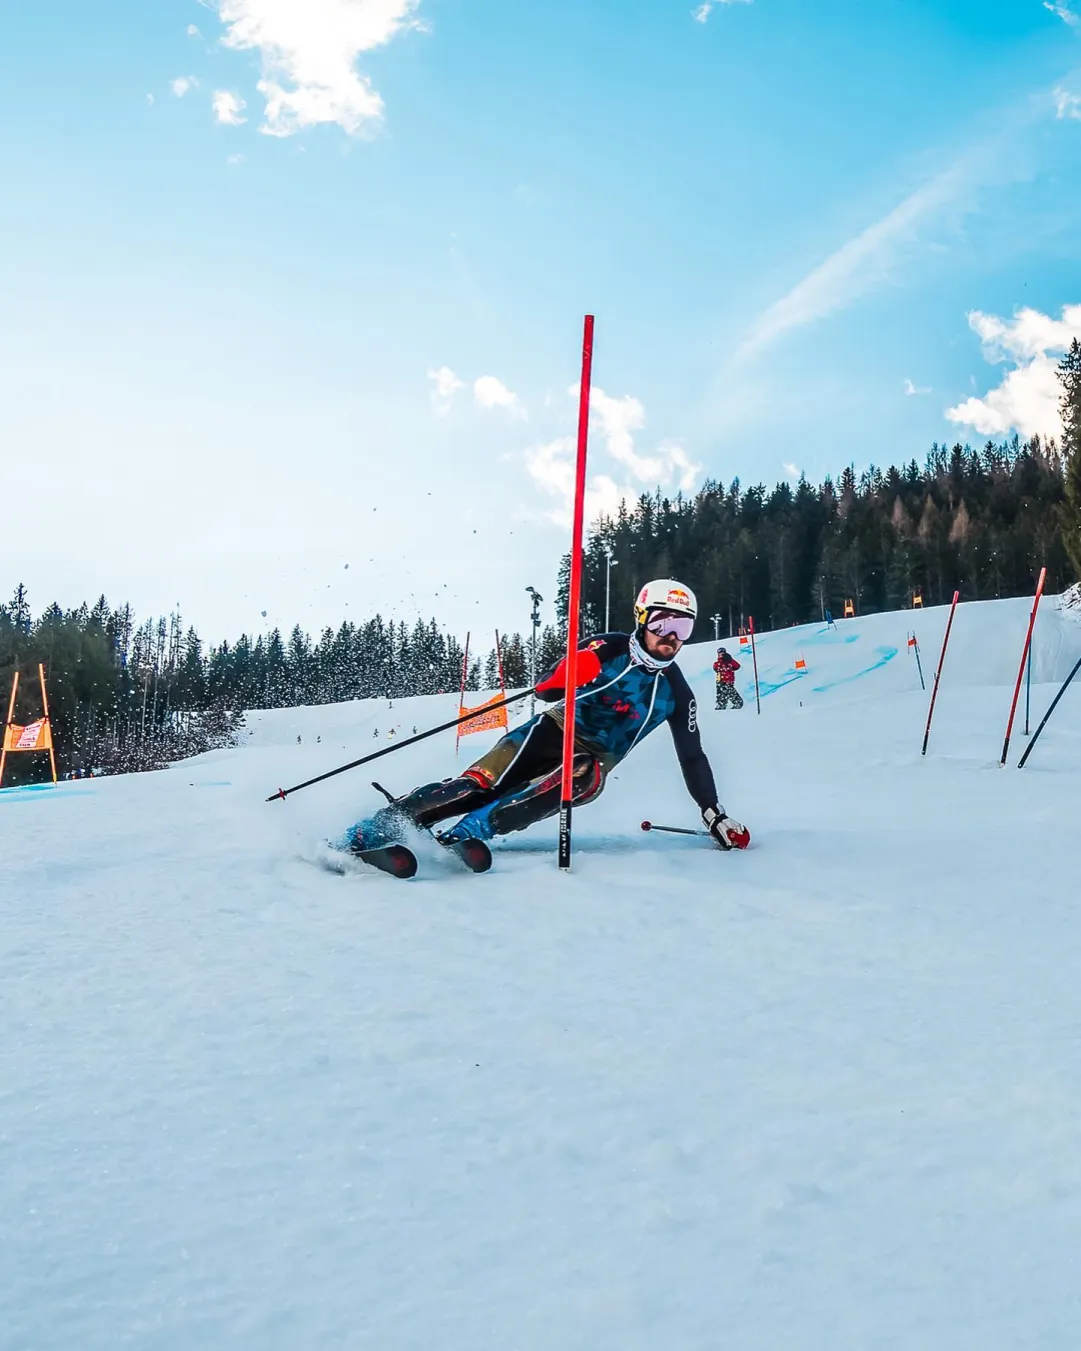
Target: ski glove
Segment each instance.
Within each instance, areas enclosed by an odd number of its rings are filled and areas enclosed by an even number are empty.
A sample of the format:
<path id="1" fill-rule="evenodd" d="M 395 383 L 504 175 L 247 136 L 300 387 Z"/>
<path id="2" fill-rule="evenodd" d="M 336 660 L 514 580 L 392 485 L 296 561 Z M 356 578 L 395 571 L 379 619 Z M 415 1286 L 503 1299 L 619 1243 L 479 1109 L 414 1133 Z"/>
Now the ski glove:
<path id="1" fill-rule="evenodd" d="M 585 650 L 577 653 L 576 676 L 576 687 L 580 688 L 593 682 L 601 673 L 601 662 L 595 651 Z M 551 694 L 563 692 L 566 684 L 566 661 L 564 657 L 558 664 L 552 673 L 536 685 L 537 694 Z"/>
<path id="2" fill-rule="evenodd" d="M 750 834 L 746 827 L 726 815 L 720 806 L 712 806 L 704 809 L 702 813 L 703 821 L 714 840 L 726 851 L 734 849 L 747 849 L 750 843 Z"/>

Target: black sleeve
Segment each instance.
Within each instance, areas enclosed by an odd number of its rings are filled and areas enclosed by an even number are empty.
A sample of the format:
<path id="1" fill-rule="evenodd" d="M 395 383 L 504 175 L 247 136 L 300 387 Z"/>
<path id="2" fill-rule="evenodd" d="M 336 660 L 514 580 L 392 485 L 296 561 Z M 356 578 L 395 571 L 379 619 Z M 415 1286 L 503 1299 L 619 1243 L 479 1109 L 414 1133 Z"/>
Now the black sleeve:
<path id="1" fill-rule="evenodd" d="M 580 644 L 579 651 L 594 650 L 602 664 L 616 656 L 626 656 L 629 651 L 629 635 L 618 633 L 591 636 Z M 546 703 L 556 703 L 563 699 L 564 693 L 562 688 L 538 693 L 536 698 Z M 558 661 L 550 665 L 548 669 L 538 675 L 538 684 L 542 683 L 554 674 L 565 659 L 561 656 Z"/>
<path id="2" fill-rule="evenodd" d="M 668 719 L 681 768 L 688 790 L 701 810 L 719 804 L 713 772 L 702 746 L 697 720 L 697 704 L 687 680 L 677 667 L 669 667 L 665 674 L 676 698 L 676 706 Z"/>

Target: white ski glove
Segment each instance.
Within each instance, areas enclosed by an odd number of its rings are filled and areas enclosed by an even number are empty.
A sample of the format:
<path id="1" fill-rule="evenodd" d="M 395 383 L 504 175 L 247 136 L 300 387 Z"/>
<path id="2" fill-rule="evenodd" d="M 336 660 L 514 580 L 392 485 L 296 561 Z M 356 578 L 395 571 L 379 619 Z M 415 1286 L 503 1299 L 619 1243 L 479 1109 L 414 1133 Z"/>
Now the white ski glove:
<path id="1" fill-rule="evenodd" d="M 750 843 L 750 834 L 746 827 L 726 815 L 723 808 L 716 806 L 704 808 L 702 813 L 703 821 L 711 835 L 721 848 L 727 851 L 734 849 L 747 849 Z"/>

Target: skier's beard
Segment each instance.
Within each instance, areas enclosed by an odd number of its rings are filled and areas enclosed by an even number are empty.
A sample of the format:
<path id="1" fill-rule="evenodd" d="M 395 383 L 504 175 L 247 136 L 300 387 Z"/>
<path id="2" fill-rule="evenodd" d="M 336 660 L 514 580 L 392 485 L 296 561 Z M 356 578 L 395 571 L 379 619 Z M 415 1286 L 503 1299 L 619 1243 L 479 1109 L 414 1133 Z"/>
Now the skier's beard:
<path id="1" fill-rule="evenodd" d="M 637 633 L 631 635 L 629 642 L 629 651 L 632 662 L 654 672 L 662 670 L 672 664 L 676 657 L 661 659 L 649 653 L 639 639 Z"/>

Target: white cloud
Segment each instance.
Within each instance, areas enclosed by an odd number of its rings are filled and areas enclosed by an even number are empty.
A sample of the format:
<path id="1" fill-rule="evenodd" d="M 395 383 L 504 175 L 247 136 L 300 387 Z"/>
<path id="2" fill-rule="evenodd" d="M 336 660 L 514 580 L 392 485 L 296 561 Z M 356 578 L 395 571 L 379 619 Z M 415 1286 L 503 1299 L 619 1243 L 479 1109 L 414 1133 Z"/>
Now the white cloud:
<path id="1" fill-rule="evenodd" d="M 524 454 L 527 470 L 534 482 L 543 492 L 557 500 L 558 504 L 545 513 L 547 519 L 561 526 L 569 526 L 572 520 L 575 479 L 576 436 L 568 435 L 529 448 Z M 585 501 L 585 515 L 588 523 L 603 515 L 615 515 L 622 500 L 636 498 L 640 490 L 629 484 L 620 487 L 608 474 L 598 474 L 588 480 Z"/>
<path id="2" fill-rule="evenodd" d="M 742 3 L 751 3 L 753 0 L 704 0 L 692 13 L 693 18 L 698 22 L 704 24 L 708 19 L 713 9 L 719 4 Z"/>
<path id="3" fill-rule="evenodd" d="M 245 101 L 235 94 L 229 91 L 219 90 L 214 93 L 212 103 L 215 116 L 218 122 L 223 125 L 238 126 L 244 124 L 247 120 L 242 114 L 247 105 Z"/>
<path id="4" fill-rule="evenodd" d="M 429 380 L 433 381 L 434 385 L 431 395 L 433 404 L 438 414 L 442 416 L 449 412 L 453 398 L 456 392 L 464 388 L 466 384 L 449 367 L 444 366 L 434 370 L 429 370 L 427 374 Z"/>
<path id="5" fill-rule="evenodd" d="M 281 138 L 320 124 L 336 124 L 352 135 L 383 119 L 384 102 L 367 77 L 357 72 L 356 63 L 361 54 L 388 44 L 400 31 L 423 26 L 413 17 L 421 0 L 271 0 L 207 0 L 217 11 L 226 29 L 223 45 L 241 51 L 258 51 L 264 74 L 257 87 L 265 100 L 265 119 L 261 131 Z"/>
<path id="6" fill-rule="evenodd" d="M 171 83 L 171 88 L 172 92 L 178 99 L 183 97 L 194 88 L 198 86 L 198 81 L 195 77 L 185 76 L 174 79 Z"/>
<path id="7" fill-rule="evenodd" d="M 226 161 L 228 165 L 235 166 L 243 163 L 245 157 L 241 154 L 232 154 L 228 156 Z"/>
<path id="8" fill-rule="evenodd" d="M 1044 0 L 1044 8 L 1056 15 L 1071 27 L 1081 28 L 1081 16 L 1072 10 L 1067 0 L 1056 3 L 1049 0 Z"/>
<path id="9" fill-rule="evenodd" d="M 795 479 L 799 479 L 801 472 L 795 464 L 786 461 L 782 466 L 786 474 L 790 477 Z"/>
<path id="10" fill-rule="evenodd" d="M 482 376 L 475 380 L 473 386 L 475 400 L 480 407 L 488 409 L 503 408 L 512 412 L 517 416 L 525 418 L 526 414 L 516 394 L 511 391 L 495 376 Z"/>
<path id="11" fill-rule="evenodd" d="M 202 37 L 200 29 L 194 24 L 189 24 L 187 31 L 187 36 L 198 39 Z"/>
<path id="12" fill-rule="evenodd" d="M 927 395 L 932 392 L 930 387 L 920 387 L 915 385 L 911 379 L 906 378 L 904 382 L 904 392 L 907 397 Z"/>
<path id="13" fill-rule="evenodd" d="M 605 452 L 631 476 L 621 484 L 609 473 L 592 474 L 587 484 L 586 515 L 590 522 L 602 514 L 614 515 L 622 500 L 631 500 L 658 486 L 690 491 L 702 466 L 692 463 L 685 450 L 675 442 L 663 441 L 652 455 L 640 455 L 634 447 L 634 434 L 645 426 L 645 413 L 641 402 L 632 396 L 611 397 L 595 386 L 591 396 L 591 463 L 596 464 L 601 441 Z M 577 436 L 569 435 L 531 447 L 524 453 L 527 471 L 540 489 L 560 502 L 547 515 L 558 524 L 568 524 L 572 516 Z M 579 393 L 577 385 L 567 391 L 576 399 Z"/>
<path id="14" fill-rule="evenodd" d="M 1032 309 L 1022 309 L 1010 321 L 974 310 L 969 316 L 970 327 L 980 338 L 985 358 L 993 364 L 1012 364 L 999 385 L 982 398 L 972 397 L 945 412 L 948 420 L 973 428 L 982 435 L 1005 435 L 1015 430 L 1023 436 L 1061 437 L 1062 429 L 1059 408 L 1062 391 L 1057 375 L 1058 358 L 1067 350 L 1074 338 L 1081 339 L 1081 305 L 1065 306 L 1058 320 Z"/>
<path id="15" fill-rule="evenodd" d="M 627 469 L 641 485 L 652 487 L 674 485 L 686 491 L 690 489 L 701 466 L 692 464 L 680 445 L 663 441 L 653 455 L 640 455 L 634 447 L 634 433 L 645 427 L 645 411 L 641 402 L 632 396 L 610 397 L 601 389 L 594 386 L 591 396 L 591 429 L 598 431 L 604 438 L 608 454 Z M 578 387 L 573 387 L 570 393 L 578 395 Z"/>
<path id="16" fill-rule="evenodd" d="M 1081 120 L 1081 97 L 1059 86 L 1052 92 L 1055 102 L 1057 119 L 1061 120 L 1068 119 Z"/>
<path id="17" fill-rule="evenodd" d="M 146 99 L 148 106 L 154 106 L 155 102 L 155 96 L 151 93 L 147 93 Z"/>

